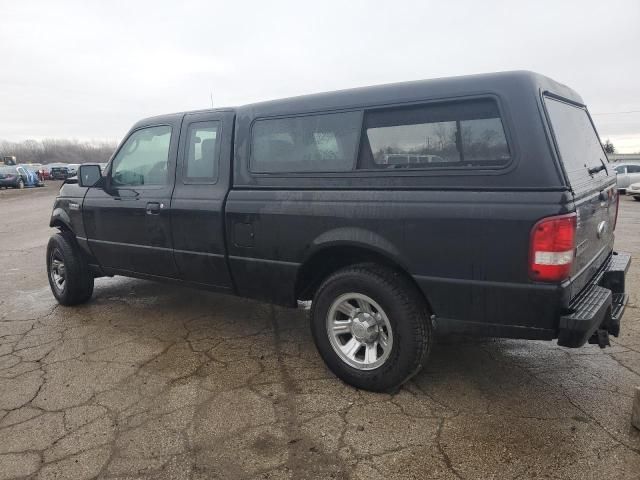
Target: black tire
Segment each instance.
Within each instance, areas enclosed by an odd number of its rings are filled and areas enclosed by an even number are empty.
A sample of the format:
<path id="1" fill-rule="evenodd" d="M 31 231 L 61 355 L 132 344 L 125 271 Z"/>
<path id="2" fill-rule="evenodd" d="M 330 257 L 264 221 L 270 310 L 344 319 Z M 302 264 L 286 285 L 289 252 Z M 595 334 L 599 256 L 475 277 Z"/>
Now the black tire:
<path id="1" fill-rule="evenodd" d="M 23 189 L 25 186 L 24 181 L 21 179 L 19 179 L 17 184 L 16 187 L 18 189 Z"/>
<path id="2" fill-rule="evenodd" d="M 93 294 L 94 284 L 94 278 L 83 255 L 73 235 L 69 232 L 62 232 L 52 236 L 48 242 L 47 251 L 47 270 L 49 282 L 53 295 L 60 304 L 68 306 L 80 304 L 89 300 Z M 64 272 L 64 281 L 61 287 L 56 282 L 51 269 L 55 259 L 62 260 Z"/>
<path id="3" fill-rule="evenodd" d="M 342 380 L 357 388 L 376 392 L 393 391 L 418 372 L 427 359 L 432 343 L 432 331 L 429 311 L 423 296 L 403 273 L 377 264 L 358 264 L 335 272 L 324 281 L 316 292 L 311 308 L 311 326 L 313 338 L 320 354 L 331 371 Z M 389 321 L 392 330 L 393 340 L 389 355 L 382 364 L 373 369 L 363 370 L 350 365 L 338 355 L 332 344 L 327 329 L 328 317 L 331 306 L 338 298 L 350 292 L 365 295 L 373 300 L 381 307 Z"/>
<path id="4" fill-rule="evenodd" d="M 640 196 L 635 196 L 633 197 L 635 201 L 640 201 Z"/>

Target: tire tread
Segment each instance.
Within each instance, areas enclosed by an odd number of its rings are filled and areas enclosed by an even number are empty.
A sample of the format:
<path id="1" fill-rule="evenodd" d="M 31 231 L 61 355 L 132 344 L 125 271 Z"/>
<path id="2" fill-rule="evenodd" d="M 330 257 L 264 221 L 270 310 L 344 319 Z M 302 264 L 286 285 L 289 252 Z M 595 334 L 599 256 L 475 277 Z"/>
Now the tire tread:
<path id="1" fill-rule="evenodd" d="M 52 285 L 52 291 L 59 303 L 69 306 L 84 303 L 90 299 L 93 293 L 94 283 L 94 278 L 85 259 L 83 257 L 74 235 L 68 231 L 61 231 L 50 238 L 47 250 L 47 265 L 49 268 L 49 260 L 52 248 L 56 248 L 60 249 L 64 258 L 65 268 L 67 276 L 66 283 L 67 286 L 65 291 L 62 295 L 58 295 Z"/>

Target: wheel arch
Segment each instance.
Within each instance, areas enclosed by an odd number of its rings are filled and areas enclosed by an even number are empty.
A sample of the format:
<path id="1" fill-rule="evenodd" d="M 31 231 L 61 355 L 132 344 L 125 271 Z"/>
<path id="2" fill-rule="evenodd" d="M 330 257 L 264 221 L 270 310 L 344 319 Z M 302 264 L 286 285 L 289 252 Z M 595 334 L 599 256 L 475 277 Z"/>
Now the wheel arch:
<path id="1" fill-rule="evenodd" d="M 57 228 L 63 231 L 68 231 L 73 233 L 71 226 L 71 220 L 67 212 L 66 212 L 61 208 L 55 208 L 52 213 L 49 225 L 51 227 Z"/>
<path id="2" fill-rule="evenodd" d="M 332 232 L 314 243 L 314 247 L 298 269 L 295 285 L 295 300 L 311 300 L 323 280 L 336 271 L 351 265 L 366 263 L 372 263 L 384 265 L 403 274 L 425 301 L 430 311 L 432 312 L 430 301 L 410 273 L 408 267 L 395 246 L 375 232 L 363 230 L 356 232 L 352 228 L 348 238 L 344 238 L 346 232 Z M 363 234 L 367 241 L 363 241 Z"/>

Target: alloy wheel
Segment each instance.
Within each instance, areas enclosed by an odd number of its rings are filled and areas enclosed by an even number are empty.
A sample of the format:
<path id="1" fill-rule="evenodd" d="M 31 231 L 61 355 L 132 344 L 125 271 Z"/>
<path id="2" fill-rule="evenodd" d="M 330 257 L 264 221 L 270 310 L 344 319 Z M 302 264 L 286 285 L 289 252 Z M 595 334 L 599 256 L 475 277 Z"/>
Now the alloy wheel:
<path id="1" fill-rule="evenodd" d="M 364 294 L 356 293 L 346 293 L 336 298 L 329 309 L 326 321 L 326 327 L 330 342 L 334 350 L 342 361 L 359 370 L 372 370 L 383 365 L 390 355 L 393 345 L 393 332 L 387 315 L 377 302 Z"/>

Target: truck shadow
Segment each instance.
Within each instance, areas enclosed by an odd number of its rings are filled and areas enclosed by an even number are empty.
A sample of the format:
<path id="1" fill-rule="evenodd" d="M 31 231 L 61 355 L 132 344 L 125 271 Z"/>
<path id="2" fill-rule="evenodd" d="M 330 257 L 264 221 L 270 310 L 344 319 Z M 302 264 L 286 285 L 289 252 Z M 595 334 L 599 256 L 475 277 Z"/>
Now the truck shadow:
<path id="1" fill-rule="evenodd" d="M 619 363 L 614 355 L 623 348 L 615 346 L 604 351 L 591 344 L 577 350 L 558 347 L 555 342 L 472 338 L 460 336 L 437 337 L 425 366 L 405 388 L 426 394 L 456 412 L 492 413 L 519 412 L 538 417 L 556 418 L 567 413 L 576 414 L 576 407 L 568 396 L 582 390 L 608 392 L 614 395 L 630 396 L 640 377 Z M 192 337 L 237 344 L 259 341 L 272 344 L 265 351 L 273 352 L 276 328 L 281 355 L 300 373 L 307 367 L 321 377 L 333 377 L 327 370 L 316 351 L 310 333 L 307 311 L 275 307 L 252 300 L 145 281 L 118 278 L 98 281 L 92 308 L 116 303 L 125 304 L 136 313 L 137 322 L 148 318 L 170 324 L 174 323 L 187 329 Z M 122 315 L 130 315 L 131 311 L 119 309 Z"/>

